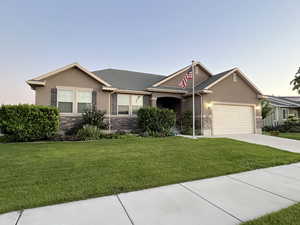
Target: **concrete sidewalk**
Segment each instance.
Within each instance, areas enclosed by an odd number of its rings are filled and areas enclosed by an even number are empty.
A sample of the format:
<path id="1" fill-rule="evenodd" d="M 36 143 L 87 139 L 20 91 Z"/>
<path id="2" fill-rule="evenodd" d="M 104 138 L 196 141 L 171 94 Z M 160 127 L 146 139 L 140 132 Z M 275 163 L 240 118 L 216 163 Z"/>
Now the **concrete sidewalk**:
<path id="1" fill-rule="evenodd" d="M 178 225 L 186 224 L 193 225 L 213 225 L 217 224 L 222 225 L 226 225 L 237 224 L 289 206 L 300 201 L 300 163 L 289 165 L 256 170 L 242 173 L 219 177 L 183 183 L 105 197 L 31 209 L 26 210 L 22 212 L 13 212 L 0 215 L 0 225 L 94 225 L 98 224 L 113 225 L 163 225 L 167 224 Z"/>
<path id="2" fill-rule="evenodd" d="M 246 142 L 255 144 L 264 145 L 276 148 L 287 151 L 298 153 L 300 153 L 300 141 L 298 140 L 289 139 L 285 138 L 271 136 L 258 134 L 232 134 L 234 135 L 230 135 L 214 136 L 217 137 L 224 137 Z"/>

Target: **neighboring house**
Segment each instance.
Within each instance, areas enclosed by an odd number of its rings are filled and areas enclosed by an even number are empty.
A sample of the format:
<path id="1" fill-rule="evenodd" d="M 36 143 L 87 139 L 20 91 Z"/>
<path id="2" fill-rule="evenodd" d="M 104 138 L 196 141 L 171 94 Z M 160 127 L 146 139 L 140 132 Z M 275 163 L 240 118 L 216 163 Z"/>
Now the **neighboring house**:
<path id="1" fill-rule="evenodd" d="M 288 118 L 289 116 L 293 116 L 299 119 L 300 115 L 300 95 L 299 97 L 295 96 L 274 96 L 268 95 L 270 96 L 266 96 L 268 101 L 269 101 L 271 106 L 272 106 L 272 110 L 269 114 L 263 121 L 263 125 L 266 126 L 275 126 L 283 124 Z"/>
<path id="2" fill-rule="evenodd" d="M 191 66 L 187 66 L 168 76 L 112 69 L 106 69 L 91 72 L 75 63 L 27 81 L 35 92 L 35 104 L 40 105 L 52 105 L 59 108 L 61 120 L 61 129 L 66 130 L 75 125 L 80 119 L 80 114 L 90 107 L 106 111 L 106 117 L 112 130 L 131 130 L 136 128 L 136 113 L 139 108 L 149 106 L 173 109 L 179 118 L 183 112 L 192 110 L 191 79 L 186 89 L 181 89 L 178 84 Z M 261 111 L 259 102 L 263 95 L 251 81 L 237 68 L 214 75 L 198 62 L 195 67 L 195 87 L 196 127 L 201 130 L 204 135 L 216 135 L 238 133 L 260 133 L 262 125 Z"/>

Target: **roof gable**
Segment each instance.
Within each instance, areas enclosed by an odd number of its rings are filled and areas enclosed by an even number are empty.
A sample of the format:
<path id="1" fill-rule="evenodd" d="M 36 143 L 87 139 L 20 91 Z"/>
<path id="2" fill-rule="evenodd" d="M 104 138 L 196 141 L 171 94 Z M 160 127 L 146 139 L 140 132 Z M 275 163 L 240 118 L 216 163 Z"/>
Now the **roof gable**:
<path id="1" fill-rule="evenodd" d="M 246 76 L 242 71 L 237 68 L 234 68 L 227 71 L 222 72 L 213 76 L 207 80 L 203 82 L 196 87 L 196 90 L 199 91 L 206 89 L 210 89 L 211 88 L 220 82 L 227 77 L 234 73 L 235 73 L 241 77 L 252 89 L 260 95 L 262 95 L 262 93 Z"/>
<path id="2" fill-rule="evenodd" d="M 34 78 L 30 80 L 27 81 L 28 84 L 33 85 L 37 82 L 43 82 L 48 78 L 62 72 L 72 68 L 77 68 L 83 72 L 87 75 L 96 80 L 104 85 L 108 87 L 112 86 L 111 85 L 102 79 L 98 77 L 94 74 L 90 72 L 86 69 L 77 63 L 73 63 L 73 64 L 68 65 L 58 69 L 42 75 Z"/>
<path id="3" fill-rule="evenodd" d="M 185 67 L 168 76 L 165 77 L 156 83 L 152 85 L 154 86 L 152 87 L 156 87 L 160 86 L 166 82 L 172 79 L 177 76 L 182 75 L 182 73 L 183 73 L 191 68 L 191 65 L 189 65 Z M 212 76 L 212 73 L 205 67 L 199 62 L 195 62 L 195 66 L 198 66 L 210 76 Z"/>

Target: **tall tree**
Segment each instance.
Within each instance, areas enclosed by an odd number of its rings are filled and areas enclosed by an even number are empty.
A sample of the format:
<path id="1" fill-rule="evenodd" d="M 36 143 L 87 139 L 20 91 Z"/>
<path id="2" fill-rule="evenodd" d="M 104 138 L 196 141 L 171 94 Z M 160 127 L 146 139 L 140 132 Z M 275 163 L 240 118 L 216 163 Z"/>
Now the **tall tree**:
<path id="1" fill-rule="evenodd" d="M 265 119 L 273 109 L 268 100 L 262 100 L 261 103 L 262 114 L 262 118 Z"/>
<path id="2" fill-rule="evenodd" d="M 294 79 L 289 83 L 292 85 L 293 85 L 293 90 L 297 90 L 297 91 L 300 95 L 300 66 L 298 70 L 298 71 L 295 75 Z"/>

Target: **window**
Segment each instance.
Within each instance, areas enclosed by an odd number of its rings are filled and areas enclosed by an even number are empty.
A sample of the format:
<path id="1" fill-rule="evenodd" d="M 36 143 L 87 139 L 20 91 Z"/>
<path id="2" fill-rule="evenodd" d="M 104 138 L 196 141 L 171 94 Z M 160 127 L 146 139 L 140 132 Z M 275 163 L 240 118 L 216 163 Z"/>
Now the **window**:
<path id="1" fill-rule="evenodd" d="M 287 119 L 288 115 L 288 110 L 286 109 L 282 109 L 282 113 L 283 119 Z"/>
<path id="2" fill-rule="evenodd" d="M 139 108 L 143 107 L 143 96 L 141 95 L 132 95 L 118 94 L 117 99 L 117 107 L 118 115 L 136 115 Z"/>
<path id="3" fill-rule="evenodd" d="M 128 95 L 120 94 L 117 96 L 117 100 L 118 114 L 123 115 L 129 115 L 130 98 L 130 96 Z"/>
<path id="4" fill-rule="evenodd" d="M 59 89 L 57 95 L 58 109 L 59 107 L 60 112 L 65 113 L 72 113 L 73 111 L 74 94 L 73 90 L 63 90 Z"/>
<path id="5" fill-rule="evenodd" d="M 77 91 L 77 108 L 78 113 L 82 113 L 86 111 L 86 110 L 90 110 L 92 107 L 92 92 L 90 91 Z"/>
<path id="6" fill-rule="evenodd" d="M 143 96 L 134 95 L 130 96 L 133 98 L 131 98 L 132 108 L 132 114 L 135 115 L 136 115 L 138 110 L 143 107 Z"/>
<path id="7" fill-rule="evenodd" d="M 87 89 L 62 87 L 57 89 L 57 106 L 61 114 L 62 113 L 82 113 L 86 111 L 87 110 L 92 108 L 92 90 L 87 90 Z"/>

